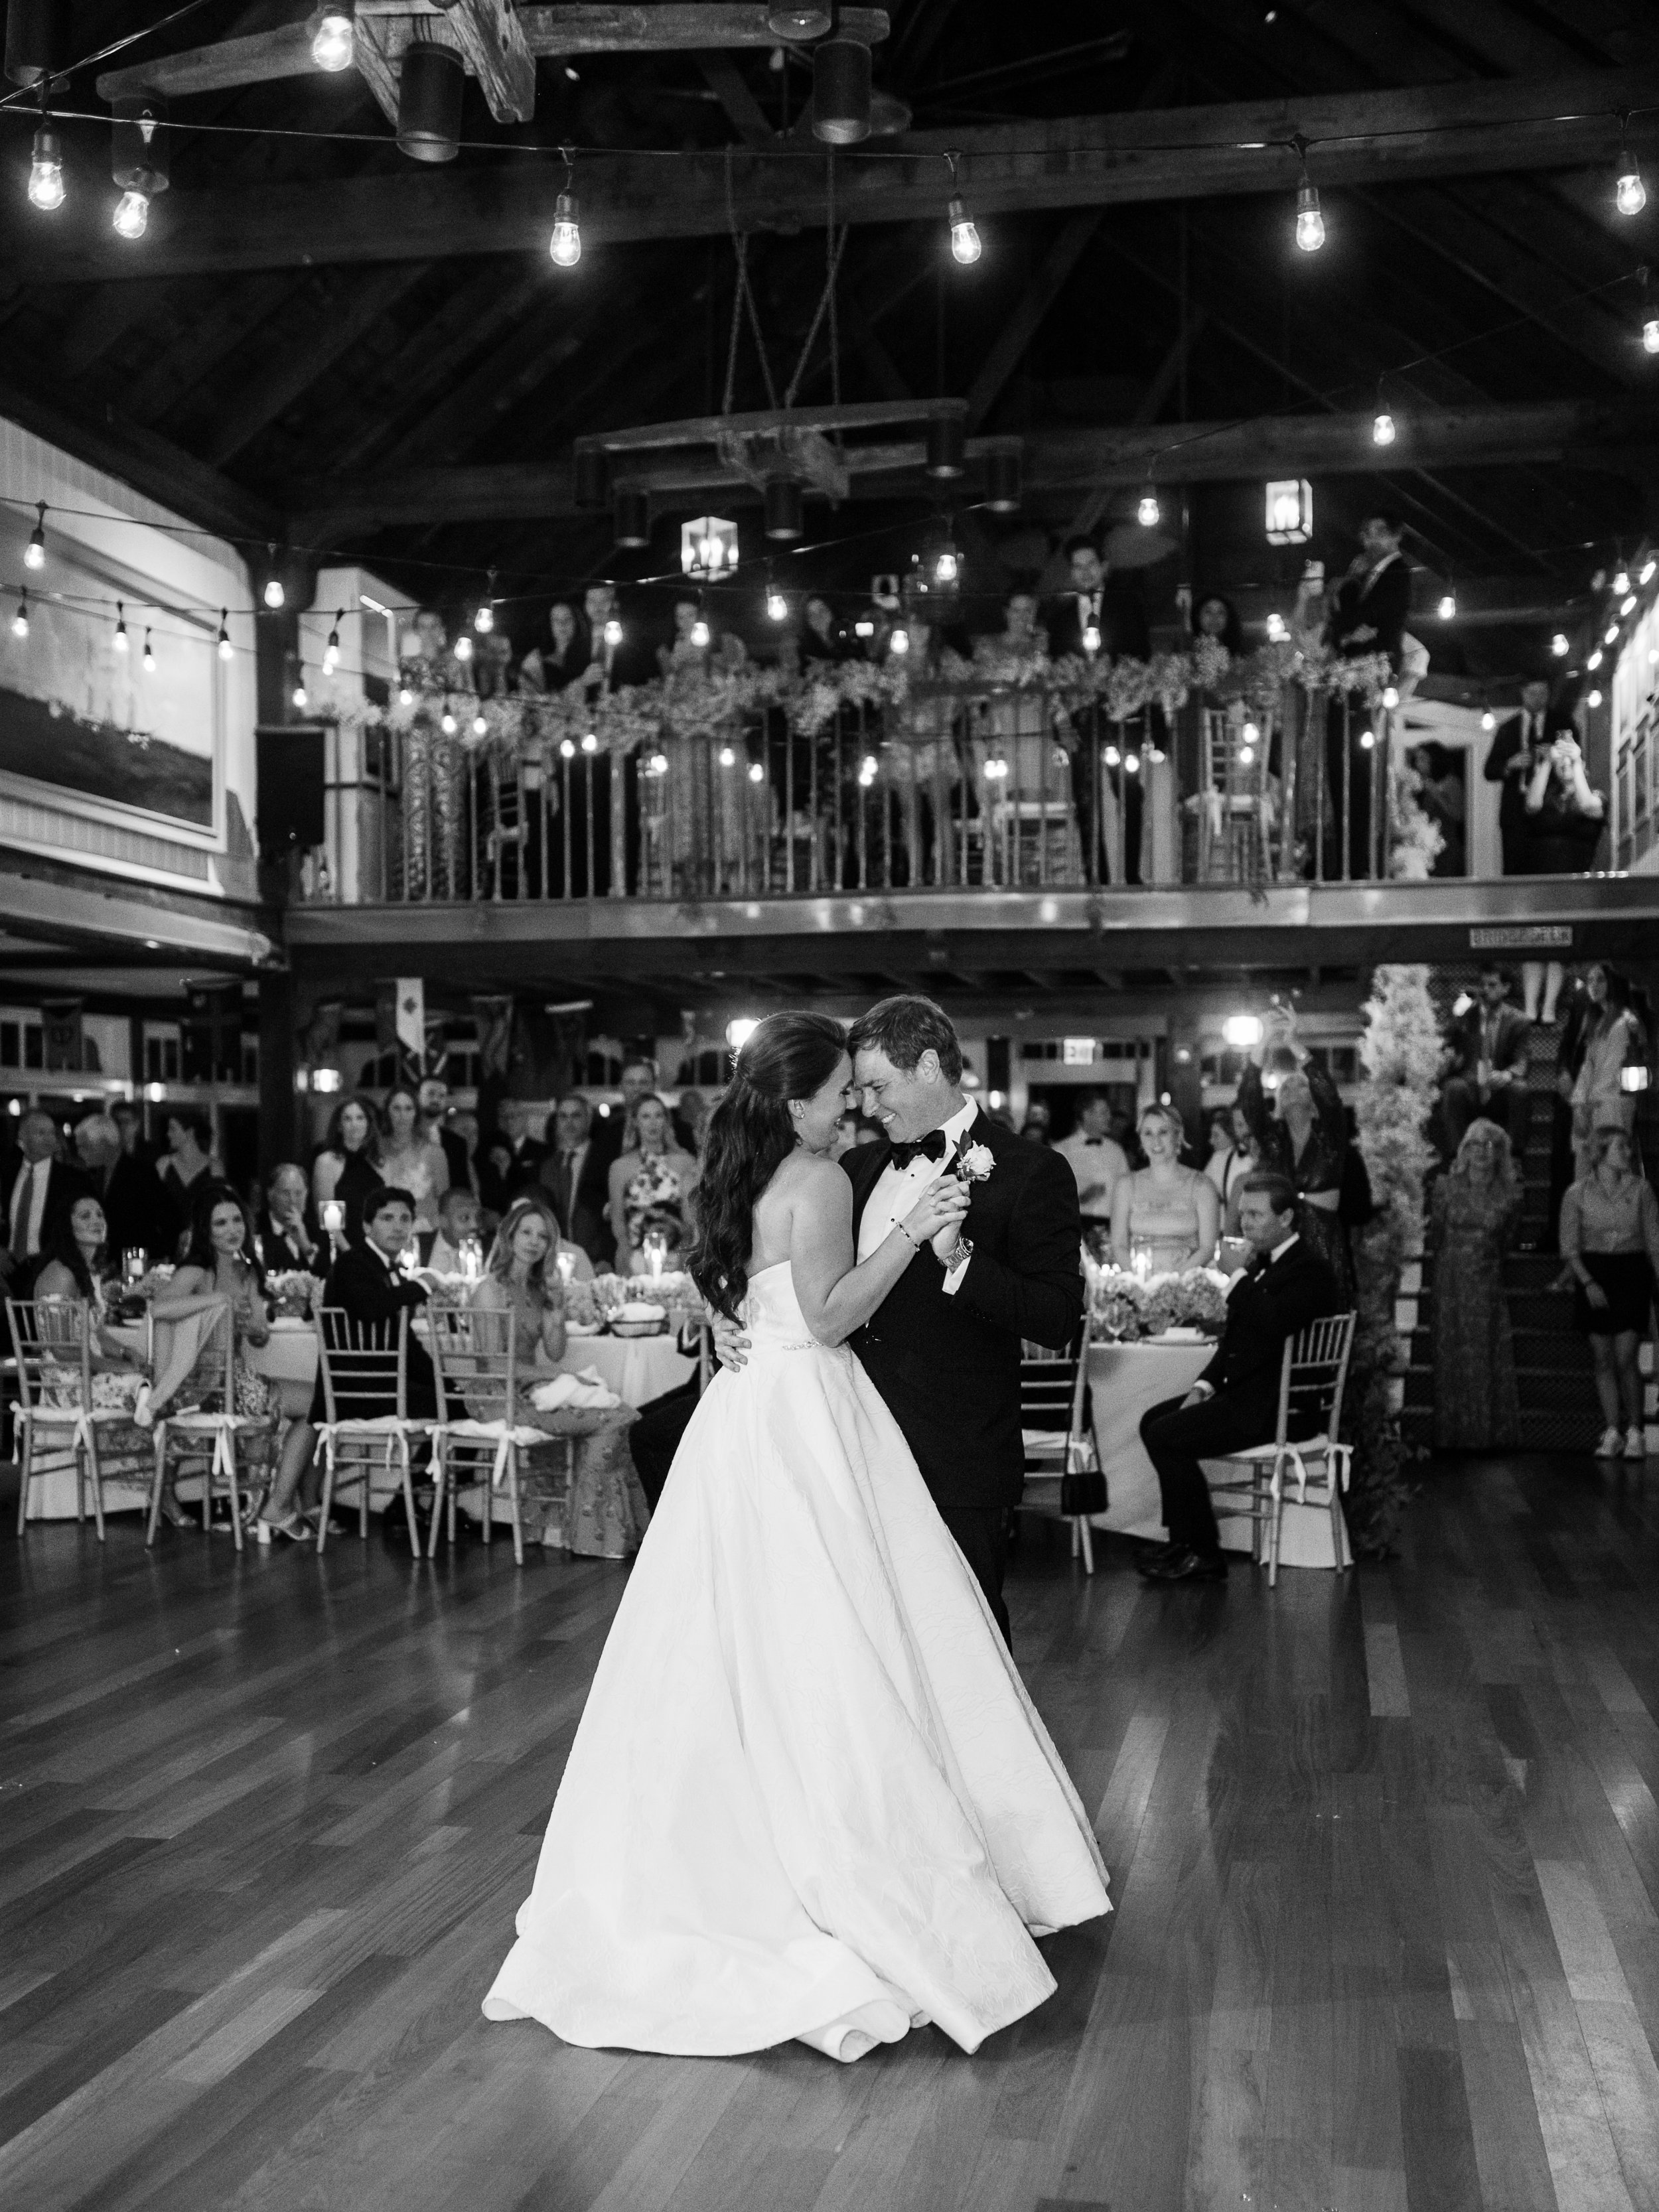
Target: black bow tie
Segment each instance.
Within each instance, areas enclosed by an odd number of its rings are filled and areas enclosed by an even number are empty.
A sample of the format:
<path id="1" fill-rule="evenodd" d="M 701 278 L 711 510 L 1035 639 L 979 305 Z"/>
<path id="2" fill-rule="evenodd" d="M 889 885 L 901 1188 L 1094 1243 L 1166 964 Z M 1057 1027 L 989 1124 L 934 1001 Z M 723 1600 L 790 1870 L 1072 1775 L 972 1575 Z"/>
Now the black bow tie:
<path id="1" fill-rule="evenodd" d="M 1271 1263 L 1271 1255 L 1258 1255 L 1247 1266 L 1245 1272 L 1247 1277 L 1252 1279 L 1259 1279 L 1265 1273 Z"/>
<path id="2" fill-rule="evenodd" d="M 948 1142 L 943 1128 L 931 1132 L 919 1141 L 913 1143 L 896 1143 L 892 1148 L 892 1160 L 902 1170 L 907 1169 L 918 1156 L 942 1161 Z"/>
<path id="3" fill-rule="evenodd" d="M 1104 1137 L 1085 1138 L 1085 1146 L 1102 1146 L 1108 1141 Z"/>

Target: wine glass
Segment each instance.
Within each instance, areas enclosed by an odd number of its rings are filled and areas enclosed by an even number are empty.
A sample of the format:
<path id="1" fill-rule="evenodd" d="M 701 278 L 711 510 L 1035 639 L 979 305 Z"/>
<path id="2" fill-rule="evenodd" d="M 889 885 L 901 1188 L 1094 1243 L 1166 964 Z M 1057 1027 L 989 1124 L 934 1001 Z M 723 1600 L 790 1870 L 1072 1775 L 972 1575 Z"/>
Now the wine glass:
<path id="1" fill-rule="evenodd" d="M 653 1281 L 660 1280 L 669 1249 L 667 1230 L 659 1225 L 646 1227 L 642 1234 L 641 1249 Z"/>

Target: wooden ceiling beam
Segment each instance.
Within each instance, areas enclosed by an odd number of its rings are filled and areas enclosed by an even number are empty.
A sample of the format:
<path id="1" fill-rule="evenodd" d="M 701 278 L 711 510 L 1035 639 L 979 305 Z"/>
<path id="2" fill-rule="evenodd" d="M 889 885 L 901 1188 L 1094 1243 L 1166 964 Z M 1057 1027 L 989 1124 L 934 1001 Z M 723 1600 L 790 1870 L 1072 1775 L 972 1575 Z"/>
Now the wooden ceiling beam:
<path id="1" fill-rule="evenodd" d="M 777 134 L 731 55 L 720 51 L 699 52 L 696 58 L 707 83 L 715 94 L 728 118 L 744 143 L 756 148 L 775 144 Z"/>
<path id="2" fill-rule="evenodd" d="M 1300 93 L 1248 101 L 909 134 L 892 143 L 909 161 L 842 160 L 836 173 L 836 214 L 853 223 L 942 221 L 948 150 L 961 154 L 961 190 L 978 220 L 1013 213 L 1294 191 L 1300 165 L 1289 141 L 1299 132 L 1314 143 L 1317 180 L 1331 188 L 1431 178 L 1579 167 L 1613 157 L 1621 110 L 1659 101 L 1659 70 L 1579 71 L 1570 76 L 1427 85 L 1355 93 Z M 544 251 L 563 167 L 550 160 L 368 176 L 200 193 L 170 192 L 158 203 L 143 251 L 144 276 Z M 724 152 L 663 159 L 626 153 L 585 155 L 581 167 L 584 241 L 592 248 L 642 239 L 723 234 L 730 226 Z M 732 207 L 738 228 L 793 230 L 823 224 L 827 210 L 824 161 L 743 150 L 732 155 Z M 134 273 L 132 251 L 112 237 L 50 235 L 7 210 L 3 231 L 14 273 L 29 282 L 71 282 Z"/>
<path id="3" fill-rule="evenodd" d="M 1153 470 L 1160 483 L 1333 474 L 1377 475 L 1380 458 L 1367 411 L 1267 416 L 1244 422 L 1051 429 L 1030 434 L 1024 441 L 1025 483 L 1031 491 L 1143 483 Z M 1488 466 L 1620 455 L 1626 448 L 1659 443 L 1659 398 L 1623 398 L 1457 407 L 1400 417 L 1400 434 L 1385 462 L 1390 476 L 1433 466 Z M 312 530 L 325 523 L 336 532 L 427 523 L 550 519 L 574 514 L 571 463 L 556 461 L 411 469 L 353 480 L 340 477 L 296 484 L 293 496 Z M 853 496 L 891 498 L 921 489 L 922 442 L 896 440 L 877 449 L 883 467 L 853 473 Z M 752 489 L 721 475 L 715 465 L 689 463 L 674 471 L 653 471 L 665 499 L 714 489 L 733 504 L 750 503 Z M 970 459 L 1006 441 L 969 441 Z"/>

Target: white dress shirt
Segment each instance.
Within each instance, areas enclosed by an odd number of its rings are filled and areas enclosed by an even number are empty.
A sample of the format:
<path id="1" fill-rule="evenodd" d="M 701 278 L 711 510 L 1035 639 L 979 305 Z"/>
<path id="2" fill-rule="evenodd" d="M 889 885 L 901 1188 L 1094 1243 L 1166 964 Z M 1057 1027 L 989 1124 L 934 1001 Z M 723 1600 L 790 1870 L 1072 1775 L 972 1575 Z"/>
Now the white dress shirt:
<path id="1" fill-rule="evenodd" d="M 1118 1181 L 1128 1171 L 1128 1162 L 1121 1147 L 1112 1138 L 1089 1139 L 1080 1130 L 1057 1144 L 1053 1149 L 1070 1164 L 1079 1186 L 1080 1210 L 1085 1218 L 1110 1221 L 1113 1195 Z"/>
<path id="2" fill-rule="evenodd" d="M 920 1154 L 902 1170 L 891 1160 L 883 1170 L 870 1194 L 860 1220 L 857 1256 L 860 1262 L 874 1252 L 912 1208 L 921 1193 L 951 1165 L 965 1144 L 978 1110 L 975 1101 L 969 1097 L 957 1112 L 941 1126 L 946 1139 L 945 1155 L 938 1161 Z M 964 1258 L 945 1274 L 943 1285 L 947 1294 L 955 1294 L 969 1263 Z"/>
<path id="3" fill-rule="evenodd" d="M 1279 1260 L 1298 1239 L 1297 1232 L 1293 1231 L 1273 1249 L 1268 1256 L 1266 1265 L 1270 1267 Z M 1230 1298 L 1236 1286 L 1248 1278 L 1251 1263 L 1232 1277 L 1226 1286 L 1224 1296 Z M 1266 1273 L 1266 1267 L 1260 1272 Z"/>
<path id="4" fill-rule="evenodd" d="M 13 1186 L 8 1218 L 9 1249 L 15 1253 L 20 1250 L 20 1227 L 22 1232 L 21 1249 L 23 1257 L 34 1258 L 40 1254 L 43 1218 L 52 1162 L 49 1158 L 23 1164 Z"/>

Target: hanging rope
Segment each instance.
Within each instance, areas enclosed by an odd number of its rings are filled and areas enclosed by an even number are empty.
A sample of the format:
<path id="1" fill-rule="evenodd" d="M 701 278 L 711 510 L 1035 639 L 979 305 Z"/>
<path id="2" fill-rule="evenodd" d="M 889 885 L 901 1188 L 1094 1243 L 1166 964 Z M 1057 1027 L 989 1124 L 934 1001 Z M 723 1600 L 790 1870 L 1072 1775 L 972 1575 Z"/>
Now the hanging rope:
<path id="1" fill-rule="evenodd" d="M 850 226 L 843 224 L 838 238 L 835 228 L 834 166 L 832 155 L 828 160 L 826 255 L 827 267 L 825 284 L 782 404 L 786 410 L 793 406 L 827 312 L 830 319 L 830 334 L 832 396 L 835 402 L 839 403 L 839 356 L 836 298 L 838 273 Z"/>
<path id="2" fill-rule="evenodd" d="M 769 404 L 775 411 L 779 404 L 774 378 L 761 331 L 758 313 L 747 270 L 748 234 L 738 231 L 736 218 L 732 178 L 732 149 L 728 145 L 725 153 L 724 176 L 728 227 L 733 243 L 737 275 L 724 394 L 721 412 L 729 416 L 733 410 L 738 348 L 742 314 L 746 310 L 768 395 Z"/>

